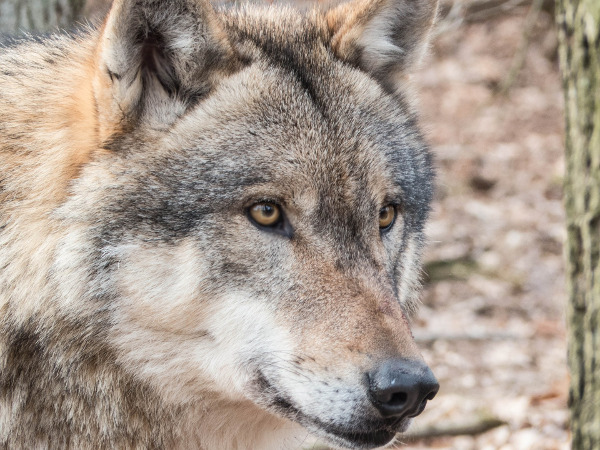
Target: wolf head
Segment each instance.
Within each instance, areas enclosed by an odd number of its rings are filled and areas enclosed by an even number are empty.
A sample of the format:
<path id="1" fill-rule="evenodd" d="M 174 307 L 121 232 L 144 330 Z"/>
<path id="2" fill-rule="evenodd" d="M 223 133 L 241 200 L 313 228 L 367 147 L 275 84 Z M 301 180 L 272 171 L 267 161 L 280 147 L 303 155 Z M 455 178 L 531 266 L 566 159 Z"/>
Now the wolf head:
<path id="1" fill-rule="evenodd" d="M 122 366 L 157 389 L 167 402 L 184 405 L 202 404 L 216 415 L 227 407 L 296 423 L 342 447 L 369 448 L 386 444 L 420 412 L 437 391 L 437 382 L 417 351 L 407 319 L 415 307 L 423 228 L 432 194 L 431 157 L 419 131 L 403 81 L 422 55 L 435 14 L 437 0 L 360 0 L 332 8 L 301 13 L 288 8 L 252 7 L 216 12 L 205 2 L 193 0 L 117 0 L 102 28 L 94 59 L 93 92 L 101 150 L 82 171 L 60 213 L 75 225 L 71 243 L 61 246 L 65 259 L 94 269 L 81 273 L 86 298 L 108 312 L 108 334 Z"/>

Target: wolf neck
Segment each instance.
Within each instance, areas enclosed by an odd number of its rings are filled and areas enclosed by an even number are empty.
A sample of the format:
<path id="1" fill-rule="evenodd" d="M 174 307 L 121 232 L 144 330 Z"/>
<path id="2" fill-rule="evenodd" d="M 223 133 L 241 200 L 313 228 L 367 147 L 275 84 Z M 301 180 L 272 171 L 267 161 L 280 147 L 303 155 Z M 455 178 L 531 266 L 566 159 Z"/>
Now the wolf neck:
<path id="1" fill-rule="evenodd" d="M 93 97 L 89 80 L 95 38 L 91 35 L 73 44 L 72 39 L 64 36 L 54 38 L 45 44 L 29 43 L 3 50 L 0 56 L 0 67 L 11 68 L 0 74 L 2 115 L 0 122 L 0 175 L 0 267 L 8 267 L 0 273 L 0 309 L 10 300 L 10 308 L 20 320 L 26 320 L 40 308 L 40 304 L 51 295 L 46 278 L 49 274 L 61 233 L 67 233 L 53 213 L 68 198 L 70 182 L 78 176 L 82 166 L 91 159 L 97 145 L 96 140 Z"/>
<path id="2" fill-rule="evenodd" d="M 10 76 L 0 77 L 3 88 L 0 98 L 0 102 L 11 106 L 3 109 L 2 121 L 10 127 L 0 131 L 0 152 L 3 156 L 3 164 L 8 165 L 6 173 L 19 177 L 28 177 L 27 192 L 14 192 L 21 198 L 25 197 L 45 212 L 59 204 L 68 194 L 69 181 L 77 177 L 81 166 L 89 161 L 98 145 L 95 115 L 95 108 L 91 84 L 93 66 L 94 36 L 79 39 L 76 45 L 70 44 L 72 38 L 56 37 L 48 44 L 22 44 L 27 47 L 26 53 L 18 47 L 6 49 L 0 57 L 0 64 L 11 68 Z M 12 133 L 12 129 L 18 134 L 18 139 Z"/>
<path id="3" fill-rule="evenodd" d="M 284 448 L 297 448 L 297 443 L 306 438 L 306 433 L 293 424 L 272 416 L 249 403 L 235 403 L 206 399 L 181 405 L 168 404 L 156 394 L 156 390 L 138 381 L 113 362 L 115 356 L 102 339 L 87 338 L 86 354 L 77 348 L 81 331 L 76 325 L 66 322 L 52 325 L 64 335 L 58 336 L 25 325 L 13 330 L 3 326 L 4 333 L 0 333 L 0 345 L 5 363 L 0 372 L 0 422 L 5 424 L 0 430 L 0 447 L 17 448 L 148 448 L 211 450 L 216 448 L 225 450 L 246 449 L 277 450 Z M 107 423 L 114 424 L 109 430 L 102 426 Z"/>

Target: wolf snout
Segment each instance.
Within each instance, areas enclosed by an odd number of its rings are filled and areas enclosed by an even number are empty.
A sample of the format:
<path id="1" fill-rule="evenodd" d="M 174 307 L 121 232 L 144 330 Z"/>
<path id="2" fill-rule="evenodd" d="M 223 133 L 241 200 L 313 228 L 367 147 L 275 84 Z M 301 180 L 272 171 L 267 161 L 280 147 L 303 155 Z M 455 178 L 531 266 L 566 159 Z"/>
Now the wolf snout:
<path id="1" fill-rule="evenodd" d="M 391 359 L 386 361 L 378 367 L 367 374 L 370 401 L 384 418 L 397 417 L 414 417 L 420 414 L 424 409 L 428 400 L 433 399 L 438 392 L 439 386 L 437 380 L 428 366 L 420 361 L 401 359 Z"/>

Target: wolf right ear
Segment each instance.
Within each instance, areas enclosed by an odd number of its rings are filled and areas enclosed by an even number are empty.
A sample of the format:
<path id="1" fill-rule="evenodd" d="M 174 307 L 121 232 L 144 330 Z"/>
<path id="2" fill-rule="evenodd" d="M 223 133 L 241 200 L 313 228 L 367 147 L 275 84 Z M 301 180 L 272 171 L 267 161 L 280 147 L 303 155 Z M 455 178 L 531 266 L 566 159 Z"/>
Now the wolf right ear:
<path id="1" fill-rule="evenodd" d="M 102 29 L 96 53 L 95 75 L 93 88 L 98 110 L 100 139 L 104 141 L 113 134 L 140 121 L 152 121 L 158 126 L 168 126 L 188 105 L 207 93 L 218 78 L 234 71 L 238 65 L 235 55 L 212 7 L 207 0 L 116 0 L 113 5 Z"/>
<path id="2" fill-rule="evenodd" d="M 332 37 L 331 44 L 333 50 L 339 58 L 349 62 L 372 74 L 384 84 L 393 86 L 398 75 L 407 74 L 420 60 L 428 44 L 429 36 L 437 14 L 438 0 L 353 0 L 330 9 L 326 14 L 327 24 Z"/>

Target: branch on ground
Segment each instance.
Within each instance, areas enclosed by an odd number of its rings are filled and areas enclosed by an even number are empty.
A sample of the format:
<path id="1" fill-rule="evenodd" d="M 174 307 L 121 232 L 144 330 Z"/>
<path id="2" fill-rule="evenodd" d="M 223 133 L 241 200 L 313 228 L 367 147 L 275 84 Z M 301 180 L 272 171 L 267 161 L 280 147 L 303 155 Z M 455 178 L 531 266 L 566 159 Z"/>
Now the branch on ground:
<path id="1" fill-rule="evenodd" d="M 466 435 L 478 435 L 500 426 L 506 425 L 508 423 L 496 417 L 483 416 L 485 417 L 473 418 L 460 422 L 445 424 L 438 424 L 426 426 L 422 428 L 418 428 L 404 435 L 408 439 L 412 441 L 416 440 L 432 438 Z"/>

